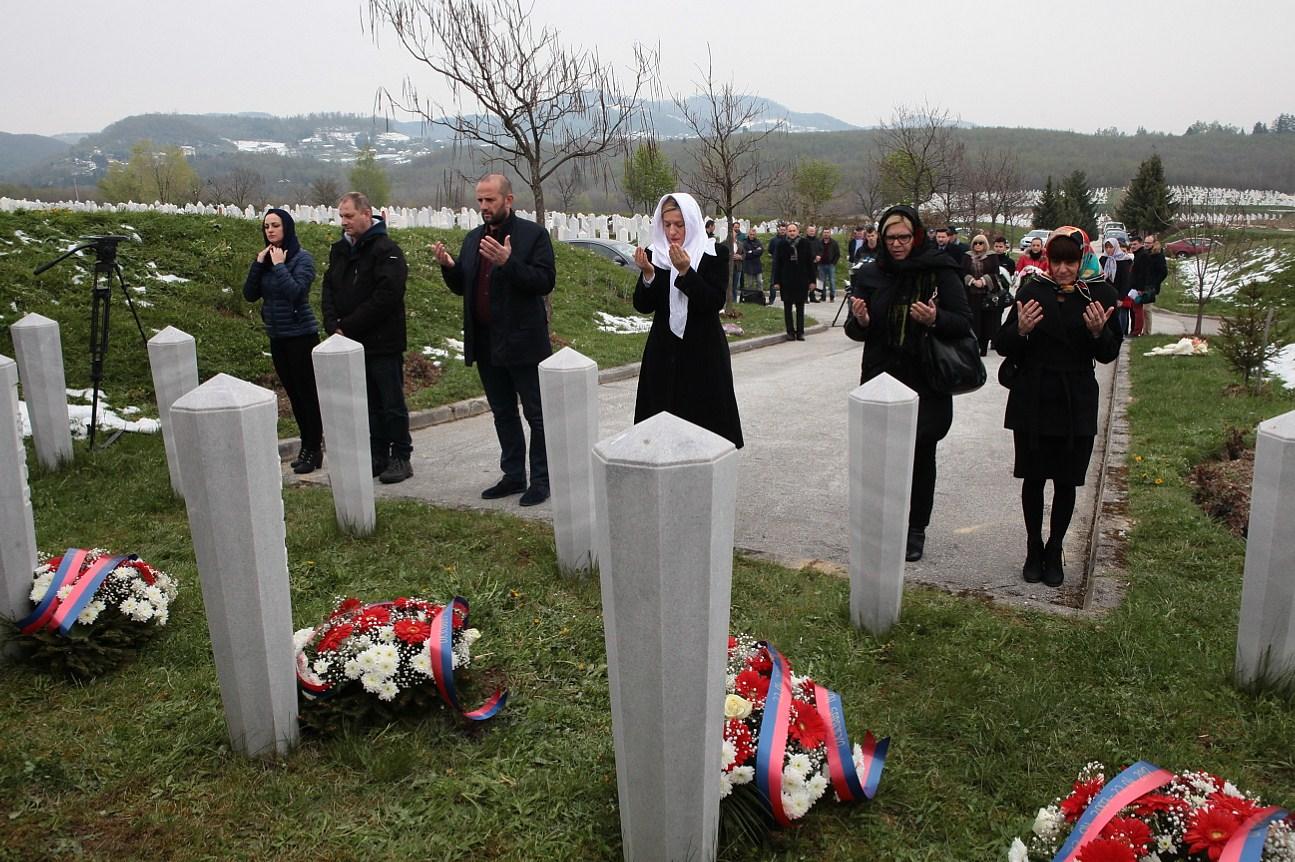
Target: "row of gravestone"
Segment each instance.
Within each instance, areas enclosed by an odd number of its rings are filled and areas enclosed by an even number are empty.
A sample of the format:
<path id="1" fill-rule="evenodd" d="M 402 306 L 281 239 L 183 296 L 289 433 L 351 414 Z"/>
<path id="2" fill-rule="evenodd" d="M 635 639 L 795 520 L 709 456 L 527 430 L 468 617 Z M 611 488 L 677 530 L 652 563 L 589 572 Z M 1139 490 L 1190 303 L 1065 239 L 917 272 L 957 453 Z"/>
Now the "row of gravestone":
<path id="1" fill-rule="evenodd" d="M 713 858 L 718 825 L 720 736 L 731 584 L 737 460 L 730 442 L 668 414 L 659 414 L 612 438 L 597 440 L 597 364 L 568 347 L 541 363 L 541 379 L 559 566 L 569 576 L 597 568 L 600 574 L 623 841 L 626 859 Z M 174 486 L 185 499 L 231 742 L 250 756 L 287 751 L 297 739 L 294 659 L 275 395 L 267 390 L 222 374 L 172 397 L 197 375 L 190 336 L 168 328 L 149 343 L 162 418 Z M 853 622 L 877 634 L 898 621 L 917 404 L 915 393 L 883 375 L 850 394 L 850 603 Z M 1288 673 L 1295 662 L 1295 569 L 1288 513 L 1295 481 L 1295 412 L 1261 424 L 1238 648 L 1238 678 L 1251 680 Z M 363 497 L 363 489 L 343 487 L 344 474 L 355 471 L 372 507 L 361 347 L 334 335 L 315 352 L 334 500 Z M 18 435 L 15 363 L 0 356 L 0 423 L 15 433 L 0 442 L 0 552 L 9 615 L 24 614 L 36 548 L 22 441 Z M 338 503 L 339 524 L 363 532 L 364 526 L 342 518 L 351 509 Z M 348 407 L 352 423 L 348 431 L 336 423 Z M 33 397 L 35 383 L 23 377 L 24 393 Z M 348 449 L 359 467 L 350 471 Z"/>

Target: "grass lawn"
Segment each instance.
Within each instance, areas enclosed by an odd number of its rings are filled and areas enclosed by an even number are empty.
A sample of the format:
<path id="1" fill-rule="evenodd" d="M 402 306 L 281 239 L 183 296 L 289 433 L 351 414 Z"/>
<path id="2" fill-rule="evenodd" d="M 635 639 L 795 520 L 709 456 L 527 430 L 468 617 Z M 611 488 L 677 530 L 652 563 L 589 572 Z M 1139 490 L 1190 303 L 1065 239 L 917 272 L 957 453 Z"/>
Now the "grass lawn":
<path id="1" fill-rule="evenodd" d="M 474 648 L 476 667 L 503 669 L 513 692 L 507 708 L 486 726 L 466 729 L 440 709 L 418 721 L 325 738 L 306 738 L 293 755 L 273 763 L 250 762 L 229 752 L 184 509 L 170 497 L 161 439 L 131 436 L 57 474 L 34 471 L 32 494 L 40 546 L 48 551 L 95 544 L 139 554 L 183 579 L 167 630 L 135 662 L 80 686 L 8 664 L 0 672 L 0 859 L 601 859 L 619 858 L 619 829 L 598 584 L 559 579 L 549 528 L 507 517 L 380 500 L 378 534 L 354 540 L 335 531 L 330 496 L 319 489 L 284 489 L 294 628 L 315 623 L 343 593 L 371 600 L 406 594 L 468 597 L 483 637 Z M 1245 426 L 1295 407 L 1289 392 L 1225 398 L 1226 372 L 1220 358 L 1164 359 L 1134 356 L 1129 505 L 1136 524 L 1129 537 L 1127 599 L 1105 618 L 1077 620 L 1007 609 L 922 588 L 907 589 L 901 623 L 883 639 L 860 633 L 848 624 L 848 584 L 836 577 L 738 558 L 734 570 L 732 627 L 770 639 L 797 667 L 842 694 L 850 734 L 860 739 L 866 727 L 893 740 L 877 799 L 850 807 L 823 800 L 799 827 L 774 837 L 771 849 L 726 845 L 724 860 L 995 860 L 1090 759 L 1120 765 L 1143 757 L 1172 770 L 1193 767 L 1215 771 L 1277 803 L 1295 804 L 1295 699 L 1241 692 L 1230 684 L 1244 544 L 1197 511 L 1183 478 L 1190 465 L 1218 450 L 1228 425 Z"/>

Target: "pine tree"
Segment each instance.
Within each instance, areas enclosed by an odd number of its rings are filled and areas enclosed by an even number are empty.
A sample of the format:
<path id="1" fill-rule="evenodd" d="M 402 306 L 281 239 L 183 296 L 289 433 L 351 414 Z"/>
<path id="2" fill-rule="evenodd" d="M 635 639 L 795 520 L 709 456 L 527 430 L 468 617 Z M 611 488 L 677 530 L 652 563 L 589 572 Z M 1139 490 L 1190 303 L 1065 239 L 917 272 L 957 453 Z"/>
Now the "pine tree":
<path id="1" fill-rule="evenodd" d="M 1081 227 L 1092 237 L 1096 236 L 1097 228 L 1096 206 L 1084 172 L 1077 169 L 1063 181 L 1060 191 L 1061 203 L 1061 214 L 1065 220 L 1061 223 Z"/>
<path id="2" fill-rule="evenodd" d="M 1048 175 L 1044 190 L 1040 199 L 1033 209 L 1032 227 L 1038 229 L 1045 229 L 1050 230 L 1064 224 L 1061 203 L 1054 186 L 1052 177 Z"/>
<path id="3" fill-rule="evenodd" d="M 1265 366 L 1279 353 L 1287 340 L 1290 330 L 1275 302 L 1269 284 L 1256 279 L 1246 280 L 1233 297 L 1229 312 L 1222 316 L 1218 346 L 1227 363 L 1241 378 L 1246 387 L 1253 390 L 1259 388 Z"/>
<path id="4" fill-rule="evenodd" d="M 1117 216 L 1130 230 L 1147 233 L 1162 232 L 1172 225 L 1175 213 L 1176 203 L 1165 180 L 1162 162 L 1158 154 L 1152 156 L 1141 163 L 1137 174 L 1131 182 L 1117 211 Z"/>

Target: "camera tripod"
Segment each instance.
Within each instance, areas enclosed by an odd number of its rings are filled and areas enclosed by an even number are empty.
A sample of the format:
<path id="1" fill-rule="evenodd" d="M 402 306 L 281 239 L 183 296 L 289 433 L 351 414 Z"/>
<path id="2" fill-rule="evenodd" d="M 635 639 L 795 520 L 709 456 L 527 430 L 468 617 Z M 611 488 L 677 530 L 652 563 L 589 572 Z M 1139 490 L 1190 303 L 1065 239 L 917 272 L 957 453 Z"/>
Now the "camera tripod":
<path id="1" fill-rule="evenodd" d="M 126 287 L 121 267 L 117 262 L 117 245 L 129 238 L 117 235 L 82 236 L 82 243 L 34 270 L 34 275 L 39 275 L 71 256 L 87 249 L 94 249 L 96 256 L 93 272 L 90 330 L 90 376 L 93 388 L 91 419 L 88 429 L 88 444 L 92 449 L 95 443 L 99 401 L 104 364 L 108 351 L 111 289 L 114 274 L 134 320 L 147 354 L 147 339 L 131 296 Z M 102 445 L 111 445 L 123 432 L 119 431 Z"/>

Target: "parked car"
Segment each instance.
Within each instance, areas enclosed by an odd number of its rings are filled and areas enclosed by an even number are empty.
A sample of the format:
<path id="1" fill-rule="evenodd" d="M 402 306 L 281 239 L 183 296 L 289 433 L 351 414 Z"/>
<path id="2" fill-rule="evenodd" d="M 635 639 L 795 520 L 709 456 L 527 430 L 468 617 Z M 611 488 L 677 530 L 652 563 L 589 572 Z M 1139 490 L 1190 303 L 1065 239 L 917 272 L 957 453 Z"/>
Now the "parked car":
<path id="1" fill-rule="evenodd" d="M 1108 223 L 1104 228 L 1102 232 L 1102 238 L 1103 242 L 1108 239 L 1115 239 L 1120 243 L 1121 247 L 1127 250 L 1129 243 L 1129 236 L 1126 230 L 1121 227 L 1117 227 L 1118 223 Z"/>
<path id="2" fill-rule="evenodd" d="M 596 238 L 571 238 L 563 241 L 568 244 L 588 251 L 613 262 L 620 266 L 633 269 L 637 268 L 634 259 L 635 246 L 626 242 Z"/>
<path id="3" fill-rule="evenodd" d="M 1217 240 L 1206 237 L 1187 237 L 1165 244 L 1163 248 L 1165 253 L 1180 259 L 1208 252 L 1221 243 Z"/>
<path id="4" fill-rule="evenodd" d="M 1019 245 L 1019 250 L 1023 251 L 1027 250 L 1031 242 L 1037 238 L 1045 243 L 1051 231 L 1043 229 L 1036 229 L 1030 231 L 1021 238 Z"/>
<path id="5" fill-rule="evenodd" d="M 1109 221 L 1104 223 L 1100 227 L 1104 237 L 1108 231 L 1116 230 L 1127 233 L 1127 229 L 1124 223 L 1116 221 Z"/>

